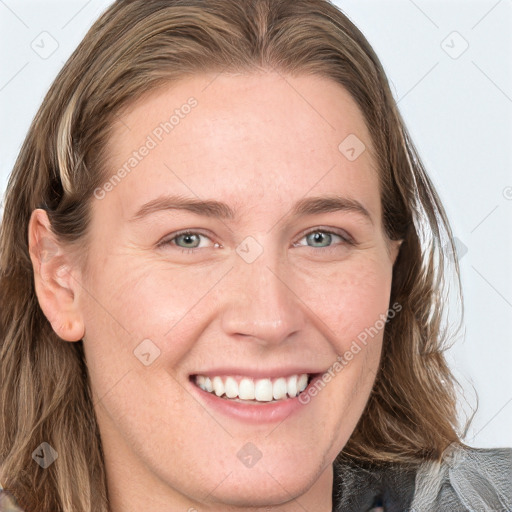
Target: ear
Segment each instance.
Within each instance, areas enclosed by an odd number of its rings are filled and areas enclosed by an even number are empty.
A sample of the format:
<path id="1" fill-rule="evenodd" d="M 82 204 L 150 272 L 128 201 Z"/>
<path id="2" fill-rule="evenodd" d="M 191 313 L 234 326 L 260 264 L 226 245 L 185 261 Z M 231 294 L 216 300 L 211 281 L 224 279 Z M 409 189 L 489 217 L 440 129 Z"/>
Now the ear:
<path id="1" fill-rule="evenodd" d="M 401 240 L 390 240 L 388 243 L 388 251 L 392 265 L 394 265 L 394 264 L 399 253 L 400 248 L 404 240 L 400 239 Z"/>
<path id="2" fill-rule="evenodd" d="M 46 211 L 40 208 L 33 210 L 29 223 L 28 234 L 29 252 L 34 272 L 34 281 L 36 294 L 42 311 L 51 324 L 53 329 L 60 338 L 66 341 L 78 341 L 83 337 L 85 329 L 83 319 L 78 306 L 78 292 L 81 280 L 77 280 L 79 270 L 72 266 L 71 254 L 65 250 L 51 230 L 51 226 Z"/>

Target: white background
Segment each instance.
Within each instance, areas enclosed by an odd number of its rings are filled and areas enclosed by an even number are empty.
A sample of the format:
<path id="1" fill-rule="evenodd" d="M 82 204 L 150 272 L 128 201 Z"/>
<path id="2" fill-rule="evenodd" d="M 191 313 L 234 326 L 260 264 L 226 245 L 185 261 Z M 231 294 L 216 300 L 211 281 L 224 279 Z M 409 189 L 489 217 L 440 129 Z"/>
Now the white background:
<path id="1" fill-rule="evenodd" d="M 512 141 L 512 0 L 449 1 L 445 0 L 337 0 L 337 4 L 365 34 L 384 65 L 394 94 L 414 141 L 446 207 L 457 240 L 465 297 L 465 328 L 448 355 L 450 365 L 466 390 L 461 402 L 466 414 L 475 404 L 475 389 L 479 399 L 479 408 L 466 440 L 468 444 L 479 447 L 512 446 L 512 278 L 512 178 L 511 165 Z M 29 125 L 47 89 L 61 67 L 93 22 L 111 2 L 104 0 L 29 1 L 0 0 L 0 190 L 4 190 L 10 172 Z"/>

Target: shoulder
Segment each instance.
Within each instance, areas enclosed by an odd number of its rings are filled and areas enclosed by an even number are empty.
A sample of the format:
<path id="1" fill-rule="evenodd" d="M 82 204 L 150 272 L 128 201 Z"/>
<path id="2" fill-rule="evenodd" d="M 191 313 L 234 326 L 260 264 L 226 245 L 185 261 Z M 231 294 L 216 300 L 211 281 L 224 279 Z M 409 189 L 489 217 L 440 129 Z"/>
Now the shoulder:
<path id="1" fill-rule="evenodd" d="M 479 511 L 508 512 L 512 511 L 512 448 L 494 448 L 490 449 L 478 448 L 452 443 L 443 453 L 439 461 L 428 460 L 413 466 L 398 464 L 377 464 L 359 465 L 348 461 L 334 463 L 333 502 L 333 511 L 351 510 L 361 512 L 402 512 L 406 510 L 412 512 L 456 512 Z"/>
<path id="2" fill-rule="evenodd" d="M 434 510 L 438 511 L 463 512 L 470 510 L 481 510 L 508 511 L 512 510 L 512 448 L 475 448 L 453 443 L 444 451 L 441 461 L 427 461 L 419 467 L 416 476 L 414 498 L 411 505 L 411 510 Z"/>
<path id="3" fill-rule="evenodd" d="M 397 464 L 358 463 L 344 459 L 338 457 L 333 466 L 333 512 L 339 512 L 347 510 L 354 512 L 395 512 L 408 510 L 414 494 L 414 485 L 417 466 L 413 467 Z"/>
<path id="4" fill-rule="evenodd" d="M 23 509 L 19 506 L 14 498 L 11 494 L 0 485 L 0 512 L 23 512 Z"/>

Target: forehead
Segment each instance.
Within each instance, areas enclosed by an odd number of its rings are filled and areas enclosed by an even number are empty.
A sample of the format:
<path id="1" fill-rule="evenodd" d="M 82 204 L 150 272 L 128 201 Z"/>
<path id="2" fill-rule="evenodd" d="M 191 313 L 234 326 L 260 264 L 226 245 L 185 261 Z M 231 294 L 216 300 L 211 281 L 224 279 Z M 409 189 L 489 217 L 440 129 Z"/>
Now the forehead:
<path id="1" fill-rule="evenodd" d="M 161 194 L 174 193 L 199 198 L 218 196 L 239 210 L 261 207 L 265 211 L 267 201 L 286 204 L 306 196 L 330 193 L 358 196 L 377 217 L 378 179 L 371 140 L 361 112 L 347 91 L 330 79 L 313 75 L 292 77 L 273 72 L 247 75 L 210 74 L 191 77 L 147 94 L 131 104 L 118 116 L 107 144 L 107 174 L 113 175 L 124 167 L 123 176 L 108 195 L 108 202 L 117 204 L 126 217 L 135 213 L 137 206 Z M 351 145 L 360 154 L 355 157 L 346 151 Z"/>

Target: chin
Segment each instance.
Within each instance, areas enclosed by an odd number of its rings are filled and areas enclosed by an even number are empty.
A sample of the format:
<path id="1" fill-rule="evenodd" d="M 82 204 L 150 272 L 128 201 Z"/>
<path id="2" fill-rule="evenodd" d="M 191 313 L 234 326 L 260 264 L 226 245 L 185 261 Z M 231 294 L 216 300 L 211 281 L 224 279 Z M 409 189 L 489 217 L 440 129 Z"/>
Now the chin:
<path id="1" fill-rule="evenodd" d="M 216 501 L 223 504 L 241 508 L 251 506 L 256 507 L 275 506 L 284 504 L 299 497 L 307 491 L 309 487 L 304 478 L 294 478 L 282 479 L 266 473 L 266 477 L 262 475 L 258 478 L 249 477 L 242 480 L 234 478 L 232 474 L 218 488 L 214 493 Z"/>
<path id="2" fill-rule="evenodd" d="M 304 463 L 284 464 L 276 464 L 271 468 L 264 464 L 262 459 L 252 468 L 237 469 L 229 474 L 223 482 L 221 477 L 219 481 L 211 482 L 209 488 L 217 488 L 211 495 L 218 502 L 235 507 L 260 507 L 281 505 L 297 498 L 304 494 L 311 486 L 318 476 L 313 470 L 309 472 L 304 470 L 308 465 Z"/>

